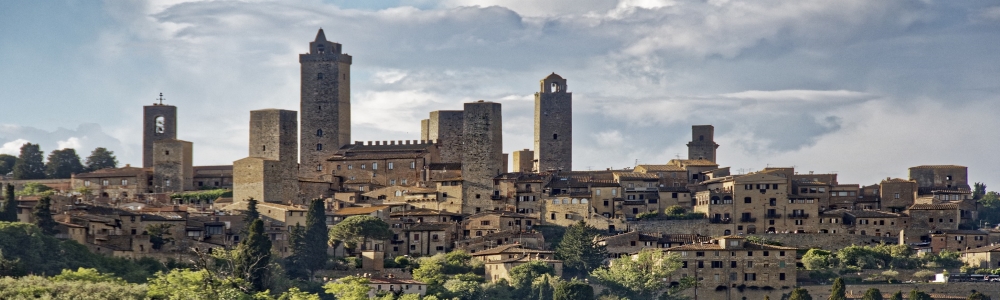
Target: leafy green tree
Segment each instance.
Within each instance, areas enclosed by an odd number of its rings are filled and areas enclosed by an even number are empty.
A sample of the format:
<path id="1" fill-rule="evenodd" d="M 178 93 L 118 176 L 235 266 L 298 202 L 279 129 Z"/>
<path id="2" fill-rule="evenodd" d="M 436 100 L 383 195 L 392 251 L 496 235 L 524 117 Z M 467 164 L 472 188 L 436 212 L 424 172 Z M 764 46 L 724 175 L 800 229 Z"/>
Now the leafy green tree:
<path id="1" fill-rule="evenodd" d="M 124 280 L 113 276 L 112 274 L 107 274 L 101 273 L 97 270 L 92 268 L 85 268 L 81 267 L 74 271 L 69 269 L 65 269 L 58 275 L 54 276 L 50 279 L 58 281 L 76 281 L 99 282 L 115 282 L 124 284 Z"/>
<path id="2" fill-rule="evenodd" d="M 5 154 L 0 154 L 0 176 L 6 175 L 12 172 L 15 164 L 17 160 L 16 156 Z"/>
<path id="3" fill-rule="evenodd" d="M 842 277 L 837 277 L 834 281 L 831 291 L 831 296 L 827 299 L 832 300 L 846 300 L 846 291 Z"/>
<path id="4" fill-rule="evenodd" d="M 986 186 L 985 184 L 980 182 L 975 182 L 973 188 L 974 186 L 972 194 L 973 200 L 980 200 L 986 193 Z"/>
<path id="5" fill-rule="evenodd" d="M 367 300 L 370 287 L 369 285 L 370 281 L 366 278 L 355 276 L 347 276 L 327 284 L 324 287 L 327 293 L 335 295 L 338 300 Z"/>
<path id="6" fill-rule="evenodd" d="M 53 277 L 48 278 L 34 275 L 20 277 L 0 277 L 0 299 L 147 299 L 147 286 L 144 285 L 110 281 L 91 281 L 84 278 L 80 280 L 66 280 Z"/>
<path id="7" fill-rule="evenodd" d="M 527 297 L 531 289 L 533 281 L 537 278 L 546 275 L 554 275 L 555 271 L 554 268 L 544 261 L 538 261 L 536 260 L 513 267 L 509 272 L 510 282 L 510 286 L 514 288 L 518 297 Z"/>
<path id="8" fill-rule="evenodd" d="M 91 154 L 87 157 L 85 162 L 87 170 L 92 171 L 109 168 L 117 168 L 118 162 L 113 151 L 110 151 L 103 147 L 99 147 L 94 149 Z"/>
<path id="9" fill-rule="evenodd" d="M 165 237 L 171 235 L 169 230 L 172 226 L 172 224 L 150 224 L 146 226 L 145 231 L 149 235 L 149 239 L 152 248 L 157 250 L 161 249 L 163 245 L 173 240 L 173 238 Z"/>
<path id="10" fill-rule="evenodd" d="M 239 277 L 247 281 L 254 291 L 264 291 L 268 272 L 268 267 L 271 257 L 271 242 L 264 231 L 263 221 L 257 219 L 250 224 L 247 238 L 243 240 L 237 249 L 236 264 Z"/>
<path id="11" fill-rule="evenodd" d="M 182 269 L 176 269 L 169 272 L 163 273 L 157 273 L 155 277 L 151 279 L 148 285 L 149 290 L 148 296 L 153 299 L 195 299 L 199 300 L 222 299 L 251 299 L 252 297 L 240 290 L 231 283 L 216 277 L 212 273 L 205 269 L 194 270 Z"/>
<path id="12" fill-rule="evenodd" d="M 909 294 L 908 300 L 933 300 L 933 298 L 928 294 L 924 292 L 913 289 Z"/>
<path id="13" fill-rule="evenodd" d="M 565 232 L 562 239 L 556 249 L 556 258 L 563 260 L 564 271 L 569 275 L 579 275 L 584 276 L 600 266 L 607 254 L 606 247 L 597 243 L 595 238 L 599 236 L 598 230 L 582 221 L 568 227 Z"/>
<path id="14" fill-rule="evenodd" d="M 897 293 L 893 294 L 890 298 L 890 300 L 903 300 L 903 295 L 901 291 L 897 291 Z"/>
<path id="15" fill-rule="evenodd" d="M 326 224 L 325 203 L 323 199 L 314 199 L 310 204 L 307 214 L 303 245 L 300 252 L 296 252 L 297 258 L 305 267 L 309 272 L 310 277 L 314 275 L 316 271 L 323 269 L 326 265 L 328 258 L 327 252 L 329 231 Z M 380 226 L 384 224 L 388 235 L 383 231 L 376 230 L 368 233 L 381 239 L 388 239 L 393 233 L 388 229 L 388 225 L 384 221 L 378 220 L 382 223 L 376 222 L 367 222 Z"/>
<path id="16" fill-rule="evenodd" d="M 281 294 L 276 300 L 320 300 L 319 295 L 314 294 L 302 291 L 297 287 L 292 287 L 287 291 Z M 418 298 L 413 300 L 419 300 L 419 296 L 420 295 L 412 294 L 418 296 Z M 401 297 L 400 300 L 404 300 Z"/>
<path id="17" fill-rule="evenodd" d="M 362 251 L 369 240 L 386 240 L 392 237 L 392 232 L 389 228 L 388 224 L 379 218 L 365 215 L 352 216 L 345 219 L 332 227 L 329 231 L 329 239 L 331 243 L 339 242 L 343 242 L 347 249 L 355 249 L 358 245 L 362 245 Z M 307 239 L 308 237 L 308 228 L 307 230 Z"/>
<path id="18" fill-rule="evenodd" d="M 791 300 L 812 300 L 811 296 L 806 289 L 802 288 L 797 288 L 793 289 L 788 299 Z"/>
<path id="19" fill-rule="evenodd" d="M 882 294 L 880 290 L 876 288 L 869 288 L 864 294 L 861 300 L 883 300 L 883 298 Z"/>
<path id="20" fill-rule="evenodd" d="M 446 281 L 443 286 L 446 291 L 453 297 L 465 300 L 479 299 L 482 294 L 484 289 L 481 283 L 477 281 L 469 280 L 465 278 L 453 278 Z"/>
<path id="21" fill-rule="evenodd" d="M 75 149 L 70 148 L 59 150 L 54 150 L 49 154 L 45 172 L 48 178 L 69 178 L 74 174 L 83 173 L 85 169 L 78 156 Z"/>
<path id="22" fill-rule="evenodd" d="M 810 249 L 803 256 L 801 260 L 804 266 L 808 270 L 821 270 L 829 268 L 831 265 L 830 259 L 831 257 L 831 252 L 826 250 L 818 249 Z"/>
<path id="23" fill-rule="evenodd" d="M 594 290 L 590 285 L 582 281 L 574 279 L 574 280 L 564 282 L 556 287 L 553 296 L 553 300 L 590 300 L 594 299 Z"/>
<path id="24" fill-rule="evenodd" d="M 0 221 L 14 222 L 18 221 L 17 216 L 18 207 L 17 209 L 18 202 L 16 199 L 13 185 L 8 183 L 4 191 L 4 201 L 2 207 L 0 210 Z"/>
<path id="25" fill-rule="evenodd" d="M 19 156 L 14 166 L 13 175 L 14 179 L 22 180 L 37 179 L 42 179 L 46 178 L 45 173 L 45 165 L 43 159 L 43 153 L 40 149 L 39 144 L 26 143 L 21 147 Z"/>
<path id="26" fill-rule="evenodd" d="M 604 292 L 632 299 L 651 299 L 662 295 L 667 287 L 667 283 L 661 279 L 666 278 L 679 268 L 679 264 L 675 255 L 668 255 L 656 249 L 644 249 L 634 257 L 626 256 L 614 260 L 610 267 L 602 267 L 594 270 L 590 275 L 607 288 Z M 677 293 L 684 288 L 670 291 L 670 295 Z"/>
<path id="27" fill-rule="evenodd" d="M 54 192 L 52 188 L 43 184 L 35 182 L 29 182 L 24 184 L 21 191 L 16 193 L 19 196 L 46 196 L 54 194 Z"/>
<path id="28" fill-rule="evenodd" d="M 967 300 L 991 300 L 991 297 L 983 294 L 978 291 L 975 291 L 967 297 Z"/>
<path id="29" fill-rule="evenodd" d="M 52 216 L 51 207 L 51 198 L 47 196 L 43 196 L 38 202 L 34 208 L 33 214 L 35 219 L 35 224 L 46 234 L 53 235 L 57 234 L 56 223 Z"/>

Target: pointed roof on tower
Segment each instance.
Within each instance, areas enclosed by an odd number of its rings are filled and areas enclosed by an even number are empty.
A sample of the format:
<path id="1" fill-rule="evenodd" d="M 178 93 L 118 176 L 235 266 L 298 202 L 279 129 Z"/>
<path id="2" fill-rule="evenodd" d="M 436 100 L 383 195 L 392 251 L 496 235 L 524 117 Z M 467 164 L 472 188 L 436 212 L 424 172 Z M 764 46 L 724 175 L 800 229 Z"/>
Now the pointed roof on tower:
<path id="1" fill-rule="evenodd" d="M 327 41 L 325 35 L 325 34 L 322 28 L 320 28 L 315 39 L 315 41 Z"/>

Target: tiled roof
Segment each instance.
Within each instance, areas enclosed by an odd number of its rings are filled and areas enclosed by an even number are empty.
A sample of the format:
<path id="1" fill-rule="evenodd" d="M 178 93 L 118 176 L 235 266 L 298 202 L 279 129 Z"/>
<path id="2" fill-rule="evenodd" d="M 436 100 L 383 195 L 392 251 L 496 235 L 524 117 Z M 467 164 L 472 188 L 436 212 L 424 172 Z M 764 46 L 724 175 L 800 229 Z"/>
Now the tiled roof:
<path id="1" fill-rule="evenodd" d="M 985 231 L 977 230 L 940 230 L 939 232 L 934 234 L 949 234 L 970 235 L 988 235 L 989 233 Z"/>
<path id="2" fill-rule="evenodd" d="M 674 251 L 697 250 L 724 250 L 718 243 L 699 243 L 697 244 L 692 244 L 682 245 L 664 249 L 664 251 Z M 797 250 L 797 248 L 780 246 L 759 244 L 744 241 L 742 250 Z"/>
<path id="3" fill-rule="evenodd" d="M 914 204 L 907 209 L 909 210 L 951 210 L 959 208 L 957 204 Z"/>
<path id="4" fill-rule="evenodd" d="M 453 224 L 441 223 L 421 223 L 409 227 L 404 229 L 404 231 L 445 231 L 449 228 L 454 226 Z"/>
<path id="5" fill-rule="evenodd" d="M 646 173 L 632 172 L 617 172 L 613 174 L 619 181 L 624 180 L 657 180 L 660 178 L 655 174 Z"/>
<path id="6" fill-rule="evenodd" d="M 473 256 L 482 256 L 499 254 L 504 253 L 554 253 L 554 251 L 546 250 L 539 250 L 533 249 L 523 248 L 521 244 L 507 244 L 470 254 Z"/>
<path id="7" fill-rule="evenodd" d="M 675 164 L 683 166 L 718 166 L 718 164 L 707 160 L 681 160 L 673 159 L 669 162 L 672 164 Z"/>
<path id="8" fill-rule="evenodd" d="M 486 211 L 476 214 L 469 216 L 468 219 L 470 219 L 482 216 L 489 215 L 498 215 L 506 217 L 521 218 L 526 218 L 535 219 L 535 217 L 523 214 L 505 211 L 498 211 L 492 210 L 494 211 Z"/>
<path id="9" fill-rule="evenodd" d="M 636 172 L 660 172 L 681 171 L 685 171 L 685 169 L 679 166 L 673 165 L 638 165 L 634 168 Z"/>
<path id="10" fill-rule="evenodd" d="M 846 213 L 856 217 L 857 218 L 893 218 L 901 216 L 898 214 L 888 212 L 872 210 L 855 210 L 853 211 L 847 211 Z"/>
<path id="11" fill-rule="evenodd" d="M 362 215 L 369 214 L 373 212 L 388 208 L 390 206 L 378 205 L 379 206 L 363 207 L 347 207 L 339 209 L 333 212 L 333 215 L 341 216 L 345 216 Z"/>
<path id="12" fill-rule="evenodd" d="M 415 216 L 436 216 L 441 215 L 454 216 L 458 216 L 461 214 L 452 213 L 445 211 L 423 208 L 416 208 L 411 210 L 399 211 L 390 213 L 390 217 Z"/>
<path id="13" fill-rule="evenodd" d="M 1000 245 L 987 245 L 989 246 L 985 246 L 962 251 L 964 253 L 972 253 L 993 252 L 1000 252 Z"/>

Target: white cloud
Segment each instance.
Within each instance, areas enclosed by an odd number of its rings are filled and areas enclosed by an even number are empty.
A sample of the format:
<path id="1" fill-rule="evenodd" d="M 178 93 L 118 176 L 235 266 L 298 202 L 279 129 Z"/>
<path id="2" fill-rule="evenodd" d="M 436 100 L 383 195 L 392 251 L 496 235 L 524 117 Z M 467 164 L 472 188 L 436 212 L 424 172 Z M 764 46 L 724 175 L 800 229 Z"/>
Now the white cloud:
<path id="1" fill-rule="evenodd" d="M 14 156 L 20 155 L 20 149 L 24 144 L 30 141 L 23 139 L 17 139 L 12 141 L 7 142 L 0 146 L 0 154 L 16 155 Z"/>
<path id="2" fill-rule="evenodd" d="M 59 141 L 57 143 L 57 148 L 61 150 L 62 149 L 71 148 L 75 149 L 79 149 L 81 147 L 81 143 L 79 138 L 75 137 L 69 137 L 71 138 L 65 140 Z"/>

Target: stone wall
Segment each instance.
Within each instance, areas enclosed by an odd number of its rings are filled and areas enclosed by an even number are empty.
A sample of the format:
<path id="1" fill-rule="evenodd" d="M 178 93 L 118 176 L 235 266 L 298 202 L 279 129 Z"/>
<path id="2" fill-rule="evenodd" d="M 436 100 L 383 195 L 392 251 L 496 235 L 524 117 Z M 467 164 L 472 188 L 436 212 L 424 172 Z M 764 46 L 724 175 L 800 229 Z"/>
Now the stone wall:
<path id="1" fill-rule="evenodd" d="M 191 142 L 179 140 L 162 140 L 154 143 L 153 152 L 153 185 L 156 190 L 166 192 L 180 192 L 194 189 L 193 177 L 192 154 L 193 149 Z"/>
<path id="2" fill-rule="evenodd" d="M 341 52 L 341 45 L 327 40 L 321 30 L 315 40 L 310 43 L 310 53 L 300 54 L 299 60 L 301 68 L 300 80 L 301 144 L 300 154 L 302 166 L 300 175 L 307 177 L 315 177 L 323 173 L 317 168 L 323 160 L 331 156 L 342 146 L 351 142 L 350 73 L 352 57 Z"/>
<path id="3" fill-rule="evenodd" d="M 148 106 L 144 106 L 143 123 L 143 168 L 153 167 L 153 159 L 154 143 L 157 141 L 173 139 L 177 139 L 177 107 L 170 105 L 155 104 Z"/>
<path id="4" fill-rule="evenodd" d="M 500 174 L 503 165 L 502 158 L 502 128 L 501 103 L 485 102 L 481 100 L 473 103 L 465 103 L 464 107 L 462 172 L 463 186 L 463 195 L 462 212 L 471 214 L 484 210 L 491 210 L 494 206 L 491 199 L 494 188 L 493 178 Z"/>
<path id="5" fill-rule="evenodd" d="M 529 149 L 513 151 L 513 172 L 532 172 L 533 166 L 534 152 Z"/>
<path id="6" fill-rule="evenodd" d="M 550 170 L 572 170 L 572 93 L 567 92 L 567 81 L 554 73 L 541 80 L 541 87 L 539 92 L 535 94 L 534 143 L 535 169 L 540 172 Z"/>
<path id="7" fill-rule="evenodd" d="M 464 116 L 463 111 L 452 111 L 440 110 L 440 111 L 431 111 L 427 126 L 427 136 L 425 140 L 437 141 L 439 145 L 440 162 L 445 163 L 455 163 L 462 162 L 462 143 Z"/>
<path id="8" fill-rule="evenodd" d="M 911 290 L 916 289 L 933 295 L 940 294 L 965 297 L 971 294 L 973 290 L 978 291 L 994 298 L 1000 297 L 1000 291 L 995 283 L 979 283 L 964 282 L 947 284 L 935 283 L 899 284 L 847 284 L 845 288 L 848 295 L 852 295 L 858 298 L 869 288 L 877 288 L 884 294 L 902 291 L 905 299 Z M 766 290 L 761 287 L 755 289 L 745 288 L 741 291 L 736 288 L 732 288 L 716 291 L 717 286 L 699 286 L 697 293 L 698 299 L 716 299 L 755 300 L 764 299 L 765 295 L 771 299 L 783 299 L 782 296 L 791 293 L 793 287 L 772 287 L 774 290 Z M 813 299 L 827 299 L 830 295 L 831 285 L 811 285 L 802 287 L 808 290 Z M 690 297 L 694 296 L 695 289 L 690 289 L 683 293 Z"/>
<path id="9" fill-rule="evenodd" d="M 696 125 L 692 127 L 692 141 L 687 144 L 689 153 L 688 154 L 688 159 L 701 159 L 708 160 L 712 162 L 716 162 L 716 149 L 720 146 L 714 142 L 714 126 L 710 125 Z"/>

